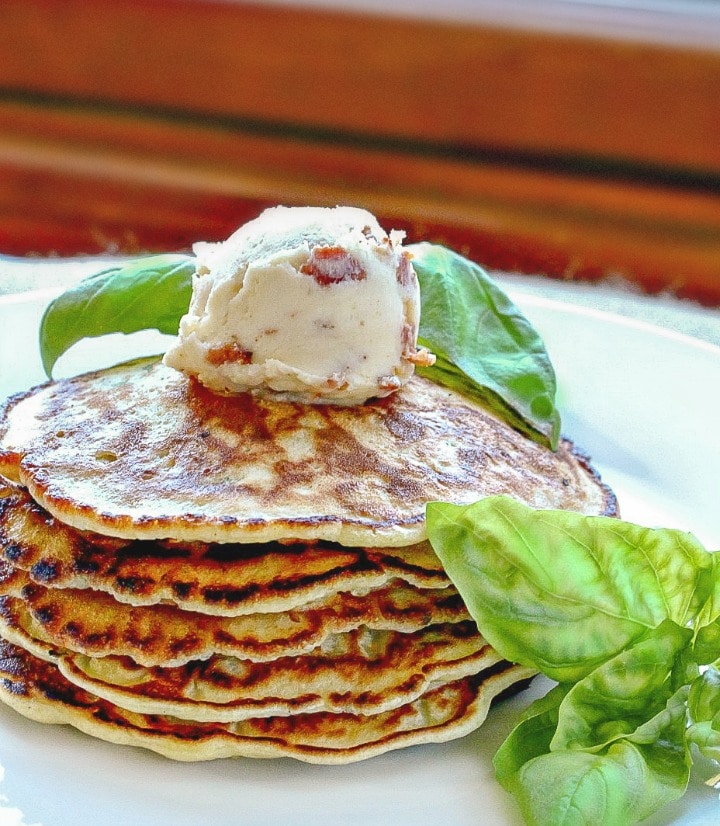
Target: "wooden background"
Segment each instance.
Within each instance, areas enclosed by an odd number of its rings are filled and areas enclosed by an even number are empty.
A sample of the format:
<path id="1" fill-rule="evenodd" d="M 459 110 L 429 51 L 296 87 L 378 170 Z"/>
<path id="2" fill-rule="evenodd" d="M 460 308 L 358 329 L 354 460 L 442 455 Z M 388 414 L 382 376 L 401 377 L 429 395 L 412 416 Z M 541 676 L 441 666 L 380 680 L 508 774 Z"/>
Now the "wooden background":
<path id="1" fill-rule="evenodd" d="M 488 24 L 449 22 L 250 3 L 189 0 L 1 0 L 0 15 L 0 254 L 37 255 L 186 249 L 194 240 L 222 238 L 266 205 L 277 203 L 354 203 L 375 210 L 387 227 L 405 228 L 412 238 L 446 242 L 492 267 L 569 279 L 623 276 L 651 291 L 667 290 L 720 306 L 720 17 L 708 18 L 703 44 L 684 42 L 679 21 L 663 21 L 663 37 L 636 39 Z"/>

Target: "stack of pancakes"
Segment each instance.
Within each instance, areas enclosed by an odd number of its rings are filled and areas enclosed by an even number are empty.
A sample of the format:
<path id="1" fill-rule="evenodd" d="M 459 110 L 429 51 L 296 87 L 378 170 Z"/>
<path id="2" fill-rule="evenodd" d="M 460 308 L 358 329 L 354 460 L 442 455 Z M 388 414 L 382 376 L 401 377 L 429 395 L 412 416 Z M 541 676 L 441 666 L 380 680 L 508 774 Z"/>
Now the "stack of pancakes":
<path id="1" fill-rule="evenodd" d="M 509 494 L 535 507 L 567 508 L 590 514 L 615 514 L 616 499 L 567 440 L 554 453 L 522 436 L 473 401 L 418 376 L 389 398 L 354 407 L 322 407 L 211 393 L 190 378 L 149 359 L 41 386 L 7 400 L 0 413 L 0 666 L 0 698 L 26 716 L 42 722 L 66 723 L 111 742 L 143 746 L 178 760 L 199 760 L 230 756 L 291 757 L 318 763 L 346 763 L 412 744 L 446 741 L 479 727 L 493 699 L 530 679 L 530 670 L 503 661 L 482 638 L 425 538 L 424 512 L 427 501 L 472 502 L 485 495 Z"/>

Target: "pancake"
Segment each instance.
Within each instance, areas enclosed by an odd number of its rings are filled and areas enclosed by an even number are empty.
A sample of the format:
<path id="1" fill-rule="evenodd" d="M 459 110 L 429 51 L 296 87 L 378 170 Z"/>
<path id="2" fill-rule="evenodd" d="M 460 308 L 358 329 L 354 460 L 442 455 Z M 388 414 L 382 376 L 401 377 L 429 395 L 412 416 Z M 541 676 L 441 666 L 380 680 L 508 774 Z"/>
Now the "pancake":
<path id="1" fill-rule="evenodd" d="M 193 613 L 168 605 L 134 607 L 117 601 L 107 594 L 89 589 L 49 589 L 32 582 L 25 571 L 0 565 L 0 633 L 7 638 L 22 642 L 29 637 L 59 648 L 93 656 L 127 656 L 143 666 L 179 666 L 195 659 L 206 659 L 216 653 L 260 662 L 307 653 L 332 638 L 363 626 L 380 631 L 395 631 L 411 634 L 429 625 L 468 621 L 469 615 L 455 588 L 418 590 L 399 582 L 362 594 L 335 594 L 284 613 L 256 614 L 230 618 Z"/>
<path id="2" fill-rule="evenodd" d="M 479 634 L 472 622 L 434 625 L 412 634 L 362 628 L 328 638 L 324 643 L 303 656 L 281 657 L 267 664 L 218 655 L 174 668 L 146 668 L 127 657 L 90 657 L 61 650 L 31 638 L 14 641 L 38 658 L 57 664 L 62 674 L 71 682 L 127 710 L 149 714 L 164 714 L 197 721 L 231 722 L 251 718 L 325 711 L 335 713 L 376 714 L 415 700 L 431 688 L 480 672 L 501 659 Z"/>
<path id="3" fill-rule="evenodd" d="M 0 484 L 0 556 L 13 565 L 27 570 L 35 583 L 56 588 L 95 589 L 112 594 L 117 600 L 136 606 L 171 602 L 192 611 L 225 616 L 282 611 L 340 592 L 356 592 L 382 587 L 393 581 L 409 583 L 421 588 L 444 588 L 451 584 L 438 559 L 427 541 L 405 548 L 346 548 L 332 543 L 213 544 L 114 540 L 95 533 L 77 531 L 52 517 L 21 488 Z"/>
<path id="4" fill-rule="evenodd" d="M 615 499 L 584 459 L 566 439 L 555 453 L 521 435 L 479 405 L 456 392 L 416 376 L 394 395 L 356 407 L 315 406 L 257 399 L 247 395 L 224 397 L 210 392 L 190 378 L 150 358 L 48 384 L 11 398 L 0 412 L 0 472 L 27 487 L 33 498 L 60 520 L 79 529 L 122 538 L 235 543 L 262 543 L 282 540 L 329 541 L 352 547 L 407 546 L 425 541 L 424 509 L 427 501 L 471 502 L 488 495 L 509 494 L 531 506 L 569 509 L 591 514 L 615 513 Z"/>
<path id="5" fill-rule="evenodd" d="M 282 658 L 262 664 L 217 655 L 206 661 L 194 661 L 181 669 L 141 668 L 131 661 L 108 657 L 94 658 L 65 654 L 57 660 L 62 674 L 75 684 L 126 709 L 148 714 L 166 714 L 190 720 L 230 722 L 249 718 L 325 711 L 335 713 L 376 714 L 415 700 L 433 687 L 477 673 L 502 659 L 478 633 L 473 623 L 433 625 L 412 635 L 363 628 L 327 639 L 326 643 L 303 656 Z"/>
<path id="6" fill-rule="evenodd" d="M 141 714 L 124 710 L 69 682 L 53 663 L 43 661 L 19 647 L 0 640 L 0 699 L 28 718 L 48 724 L 69 724 L 88 734 L 116 744 L 140 746 L 176 760 L 196 761 L 232 757 L 270 758 L 288 756 L 307 762 L 325 764 L 349 763 L 378 755 L 393 749 L 426 743 L 439 743 L 462 736 L 476 729 L 485 719 L 491 702 L 533 675 L 527 669 L 501 661 L 479 673 L 429 690 L 417 701 L 375 715 L 336 714 L 323 712 L 252 719 L 230 723 L 184 721 L 172 716 Z"/>
<path id="7" fill-rule="evenodd" d="M 472 400 L 417 376 L 391 397 L 348 408 L 215 395 L 153 358 L 39 386 L 10 398 L 0 413 L 0 505 L 0 699 L 32 720 L 67 724 L 111 742 L 144 747 L 177 760 L 285 756 L 316 763 L 348 763 L 414 744 L 444 742 L 472 731 L 484 721 L 491 701 L 532 679 L 533 671 L 502 661 L 480 634 L 425 536 L 425 504 L 432 500 L 471 502 L 488 495 L 508 494 L 534 507 L 564 508 L 594 515 L 618 513 L 615 498 L 571 441 L 562 440 L 556 453 L 526 438 Z"/>

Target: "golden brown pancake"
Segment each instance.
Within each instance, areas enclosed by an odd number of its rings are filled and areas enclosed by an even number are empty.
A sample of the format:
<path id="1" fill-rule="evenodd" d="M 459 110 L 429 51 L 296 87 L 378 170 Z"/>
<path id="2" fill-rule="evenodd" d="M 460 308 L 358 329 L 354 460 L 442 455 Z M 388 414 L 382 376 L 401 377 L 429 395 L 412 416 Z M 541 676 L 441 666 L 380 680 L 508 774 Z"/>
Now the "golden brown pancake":
<path id="1" fill-rule="evenodd" d="M 502 659 L 478 634 L 473 622 L 430 626 L 411 635 L 363 628 L 333 637 L 304 656 L 279 658 L 267 664 L 216 655 L 206 661 L 194 661 L 181 668 L 141 668 L 128 659 L 106 657 L 94 658 L 64 654 L 58 660 L 61 671 L 68 680 L 126 709 L 148 714 L 167 714 L 190 720 L 231 722 L 248 718 L 324 711 L 333 713 L 376 714 L 415 700 L 433 687 L 477 673 Z"/>
<path id="2" fill-rule="evenodd" d="M 380 588 L 395 580 L 426 588 L 444 588 L 450 584 L 439 560 L 427 542 L 403 548 L 345 548 L 333 543 L 279 543 L 221 544 L 112 540 L 95 533 L 77 531 L 52 517 L 21 488 L 0 484 L 0 556 L 16 567 L 25 568 L 36 583 L 55 588 L 97 589 L 111 594 L 120 601 L 139 606 L 170 602 L 192 611 L 225 616 L 282 611 L 335 593 Z"/>
<path id="3" fill-rule="evenodd" d="M 89 589 L 49 589 L 32 582 L 26 571 L 0 565 L 0 634 L 23 644 L 26 637 L 41 640 L 53 646 L 92 656 L 127 656 L 144 666 L 180 666 L 194 659 L 206 659 L 216 653 L 264 662 L 278 658 L 303 654 L 325 643 L 331 637 L 349 632 L 362 626 L 380 631 L 395 631 L 410 634 L 432 624 L 467 621 L 470 617 L 455 588 L 420 590 L 399 582 L 362 594 L 334 594 L 287 612 L 253 614 L 236 617 L 219 617 L 180 610 L 174 605 L 132 606 L 117 601 L 107 594 Z"/>
<path id="4" fill-rule="evenodd" d="M 362 547 L 404 546 L 425 540 L 424 513 L 427 501 L 471 502 L 491 494 L 508 494 L 532 506 L 570 509 L 591 514 L 614 513 L 615 499 L 569 442 L 563 441 L 555 453 L 523 437 L 484 408 L 456 392 L 417 376 L 391 397 L 356 407 L 313 406 L 257 399 L 247 395 L 226 397 L 213 394 L 190 378 L 153 360 L 145 360 L 41 386 L 9 400 L 0 414 L 0 472 L 26 486 L 35 500 L 66 524 L 105 535 L 129 538 L 246 543 L 285 540 L 321 540 Z"/>
<path id="5" fill-rule="evenodd" d="M 69 724 L 91 735 L 117 744 L 141 746 L 177 760 L 191 761 L 244 756 L 266 758 L 288 756 L 311 763 L 348 763 L 381 754 L 392 749 L 424 743 L 440 743 L 469 733 L 482 723 L 493 699 L 533 674 L 526 669 L 500 662 L 477 674 L 431 689 L 418 700 L 375 715 L 315 713 L 257 718 L 230 723 L 184 721 L 170 716 L 141 714 L 124 710 L 74 685 L 62 676 L 54 664 L 38 659 L 23 649 L 0 640 L 0 699 L 27 717 L 44 723 Z"/>
<path id="6" fill-rule="evenodd" d="M 251 718 L 317 712 L 376 714 L 415 700 L 431 688 L 480 672 L 501 659 L 478 633 L 473 622 L 433 625 L 412 634 L 362 628 L 333 636 L 304 656 L 283 657 L 264 663 L 217 655 L 173 668 L 140 666 L 128 657 L 91 657 L 62 650 L 36 639 L 10 640 L 41 659 L 56 663 L 67 680 L 125 709 L 141 713 L 170 715 L 185 719 L 208 722 L 231 722 Z"/>
<path id="7" fill-rule="evenodd" d="M 583 456 L 565 439 L 555 453 L 525 438 L 474 401 L 417 376 L 393 396 L 349 409 L 216 395 L 152 358 L 38 387 L 9 399 L 0 410 L 0 472 L 13 481 L 0 484 L 0 699 L 34 720 L 69 724 L 111 742 L 142 746 L 182 761 L 234 756 L 289 757 L 320 763 L 347 763 L 415 743 L 444 742 L 480 726 L 492 699 L 534 676 L 530 670 L 505 663 L 480 635 L 425 537 L 425 504 L 431 500 L 467 502 L 502 492 L 536 507 L 566 508 L 589 514 L 616 514 L 616 500 Z"/>

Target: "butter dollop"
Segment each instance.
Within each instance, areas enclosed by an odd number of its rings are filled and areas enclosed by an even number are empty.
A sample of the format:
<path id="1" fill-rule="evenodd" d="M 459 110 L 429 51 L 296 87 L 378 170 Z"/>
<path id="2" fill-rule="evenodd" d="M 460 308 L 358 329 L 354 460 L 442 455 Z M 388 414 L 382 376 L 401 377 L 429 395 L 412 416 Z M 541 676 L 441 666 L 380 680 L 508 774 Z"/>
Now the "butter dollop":
<path id="1" fill-rule="evenodd" d="M 165 364 L 194 376 L 209 389 L 226 394 L 245 393 L 296 402 L 354 405 L 395 392 L 410 378 L 416 365 L 432 364 L 435 357 L 417 345 L 420 304 L 419 284 L 408 253 L 402 248 L 403 232 L 385 232 L 371 213 L 356 207 L 277 207 L 268 209 L 238 229 L 224 242 L 195 244 L 196 268 L 189 310 L 180 321 L 178 337 L 165 354 Z"/>

